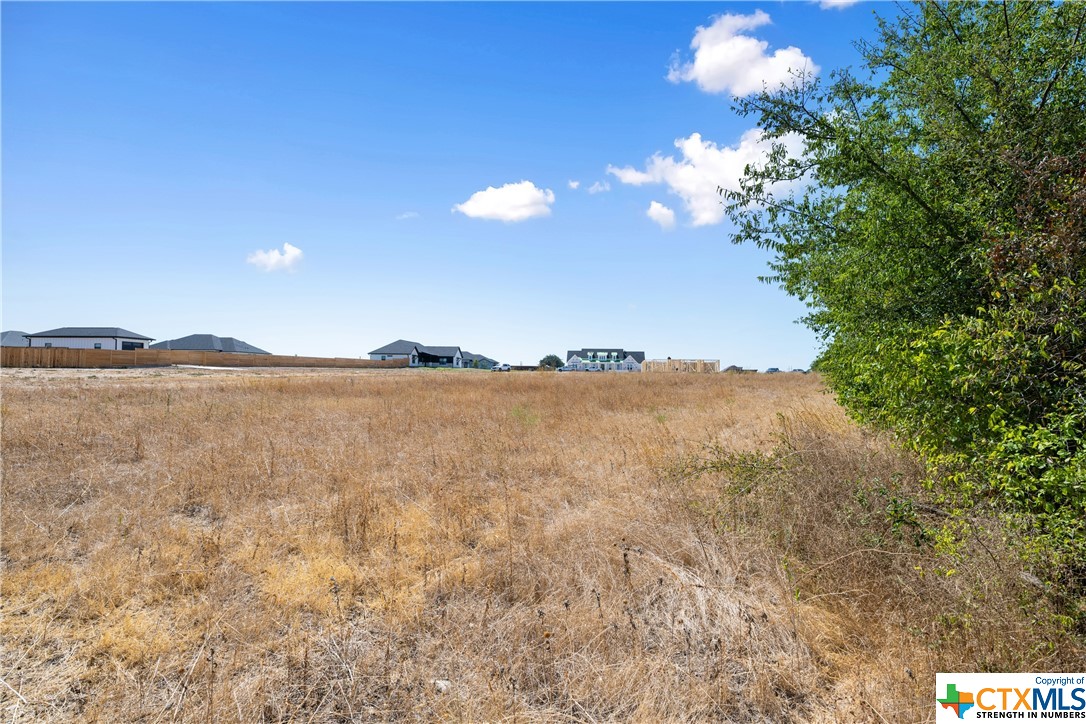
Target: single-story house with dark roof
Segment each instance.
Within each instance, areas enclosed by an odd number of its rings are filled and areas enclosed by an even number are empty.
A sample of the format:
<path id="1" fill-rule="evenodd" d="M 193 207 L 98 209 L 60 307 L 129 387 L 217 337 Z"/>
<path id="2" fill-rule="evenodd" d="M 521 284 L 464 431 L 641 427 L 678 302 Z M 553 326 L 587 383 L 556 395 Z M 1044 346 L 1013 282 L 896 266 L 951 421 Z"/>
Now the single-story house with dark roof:
<path id="1" fill-rule="evenodd" d="M 83 349 L 127 350 L 144 349 L 154 339 L 117 327 L 64 327 L 32 334 L 24 335 L 30 342 L 29 346 L 38 348 L 57 347 Z"/>
<path id="2" fill-rule="evenodd" d="M 497 360 L 492 359 L 485 356 L 464 351 L 462 352 L 463 364 L 465 368 L 491 369 L 498 363 Z"/>
<path id="3" fill-rule="evenodd" d="M 369 352 L 370 360 L 407 359 L 410 367 L 424 366 L 429 367 L 454 367 L 458 368 L 472 366 L 476 358 L 488 361 L 492 367 L 496 362 L 480 355 L 473 355 L 470 363 L 466 361 L 466 354 L 457 346 L 429 346 L 407 340 L 401 339 Z"/>
<path id="4" fill-rule="evenodd" d="M 240 340 L 230 337 L 221 338 L 210 334 L 193 334 L 181 338 L 160 342 L 150 345 L 150 349 L 197 351 L 212 351 L 228 353 L 259 354 L 267 355 L 271 353 Z"/>
<path id="5" fill-rule="evenodd" d="M 410 357 L 410 366 L 441 367 L 454 367 L 459 368 L 463 366 L 463 359 L 462 352 L 458 346 L 427 346 L 417 345 Z"/>
<path id="6" fill-rule="evenodd" d="M 380 360 L 409 359 L 415 348 L 423 346 L 416 342 L 401 339 L 374 350 L 369 353 L 371 360 Z"/>
<path id="7" fill-rule="evenodd" d="M 566 365 L 575 370 L 598 370 L 623 372 L 634 371 L 642 372 L 642 364 L 645 359 L 645 353 L 641 351 L 629 351 L 619 348 L 584 348 L 580 350 L 568 350 Z"/>
<path id="8" fill-rule="evenodd" d="M 25 347 L 29 346 L 29 342 L 26 337 L 26 333 L 21 331 L 12 330 L 2 332 L 0 336 L 0 346 L 5 347 Z"/>

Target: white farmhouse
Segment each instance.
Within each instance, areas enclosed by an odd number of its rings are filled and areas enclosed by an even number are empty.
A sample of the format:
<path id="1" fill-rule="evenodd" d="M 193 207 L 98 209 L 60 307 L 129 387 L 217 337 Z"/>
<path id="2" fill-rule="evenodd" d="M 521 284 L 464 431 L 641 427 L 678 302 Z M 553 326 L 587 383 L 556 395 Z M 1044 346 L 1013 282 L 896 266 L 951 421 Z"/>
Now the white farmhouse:
<path id="1" fill-rule="evenodd" d="M 125 350 L 145 349 L 153 339 L 121 328 L 113 327 L 65 327 L 26 335 L 30 348 L 47 348 L 52 347 L 82 349 Z"/>
<path id="2" fill-rule="evenodd" d="M 566 365 L 573 370 L 586 371 L 604 371 L 625 372 L 642 371 L 642 364 L 645 360 L 645 353 L 641 351 L 629 351 L 619 348 L 586 348 L 579 350 L 568 350 Z"/>

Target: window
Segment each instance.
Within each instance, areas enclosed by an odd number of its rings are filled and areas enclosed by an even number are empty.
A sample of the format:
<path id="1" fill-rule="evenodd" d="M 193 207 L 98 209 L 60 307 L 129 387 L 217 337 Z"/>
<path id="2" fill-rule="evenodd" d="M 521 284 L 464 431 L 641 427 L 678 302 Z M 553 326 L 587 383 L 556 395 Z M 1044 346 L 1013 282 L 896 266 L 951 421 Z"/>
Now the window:
<path id="1" fill-rule="evenodd" d="M 383 361 L 385 361 L 387 359 L 386 355 L 381 355 L 380 359 Z"/>
<path id="2" fill-rule="evenodd" d="M 47 342 L 43 344 L 45 348 L 52 348 L 53 344 L 51 342 Z"/>
<path id="3" fill-rule="evenodd" d="M 98 350 L 102 349 L 102 343 L 94 343 L 93 348 Z"/>

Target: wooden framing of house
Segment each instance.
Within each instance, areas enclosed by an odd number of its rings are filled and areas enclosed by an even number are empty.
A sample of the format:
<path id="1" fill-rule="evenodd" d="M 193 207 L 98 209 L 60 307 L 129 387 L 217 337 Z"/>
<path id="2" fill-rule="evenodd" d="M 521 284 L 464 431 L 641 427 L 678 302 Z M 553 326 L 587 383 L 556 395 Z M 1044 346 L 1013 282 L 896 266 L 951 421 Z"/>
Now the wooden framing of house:
<path id="1" fill-rule="evenodd" d="M 720 369 L 720 360 L 694 359 L 668 359 L 661 360 L 647 360 L 641 364 L 643 372 L 704 373 L 718 373 Z"/>

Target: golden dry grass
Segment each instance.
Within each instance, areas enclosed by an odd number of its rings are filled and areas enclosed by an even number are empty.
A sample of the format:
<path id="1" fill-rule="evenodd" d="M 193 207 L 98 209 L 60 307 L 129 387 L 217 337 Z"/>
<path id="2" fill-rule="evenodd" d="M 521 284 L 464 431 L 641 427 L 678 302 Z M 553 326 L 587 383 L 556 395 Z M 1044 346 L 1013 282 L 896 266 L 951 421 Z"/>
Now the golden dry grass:
<path id="1" fill-rule="evenodd" d="M 409 719 L 475 721 L 908 721 L 930 719 L 936 670 L 1058 670 L 1084 653 L 1061 629 L 1051 607 L 1016 582 L 1014 562 L 994 539 L 976 538 L 985 555 L 959 552 L 966 569 L 947 576 L 948 561 L 912 540 L 915 527 L 885 513 L 898 500 L 921 494 L 912 462 L 850 425 L 814 376 L 481 374 L 469 372 L 71 372 L 4 370 L 1 714 L 15 721 L 318 721 Z"/>

